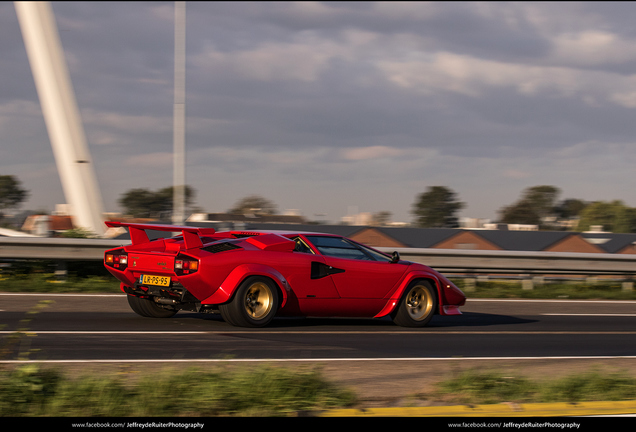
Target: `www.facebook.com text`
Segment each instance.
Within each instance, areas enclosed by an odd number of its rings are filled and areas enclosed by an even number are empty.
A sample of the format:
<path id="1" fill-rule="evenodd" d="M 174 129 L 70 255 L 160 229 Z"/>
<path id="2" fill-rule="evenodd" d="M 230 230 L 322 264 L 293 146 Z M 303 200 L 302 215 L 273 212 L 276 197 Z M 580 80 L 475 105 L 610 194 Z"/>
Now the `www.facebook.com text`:
<path id="1" fill-rule="evenodd" d="M 554 422 L 508 422 L 472 422 L 450 423 L 448 426 L 452 428 L 515 428 L 519 429 L 526 428 L 544 428 L 567 429 L 579 429 L 581 423 L 571 422 L 566 423 Z"/>
<path id="2" fill-rule="evenodd" d="M 164 428 L 187 429 L 201 429 L 204 427 L 204 423 L 189 423 L 167 422 L 87 422 L 85 423 L 74 423 L 72 427 L 87 428 L 128 428 L 143 429 Z"/>

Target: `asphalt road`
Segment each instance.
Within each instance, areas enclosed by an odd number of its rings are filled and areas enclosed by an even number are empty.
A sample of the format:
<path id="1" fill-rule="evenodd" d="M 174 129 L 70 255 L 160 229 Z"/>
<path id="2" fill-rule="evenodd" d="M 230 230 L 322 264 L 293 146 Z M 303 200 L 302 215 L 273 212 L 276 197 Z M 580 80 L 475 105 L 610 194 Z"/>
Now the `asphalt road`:
<path id="1" fill-rule="evenodd" d="M 134 379 L 137 373 L 176 371 L 192 366 L 204 368 L 260 365 L 264 363 L 289 368 L 319 367 L 324 378 L 357 392 L 359 409 L 395 407 L 431 407 L 447 404 L 434 396 L 437 383 L 464 370 L 496 371 L 508 375 L 543 380 L 599 369 L 636 374 L 636 301 L 525 301 L 469 300 L 460 317 L 435 317 L 430 326 L 422 329 L 400 328 L 387 319 L 277 319 L 265 329 L 243 329 L 229 326 L 217 316 L 181 312 L 171 319 L 152 319 L 139 317 L 130 310 L 124 295 L 20 295 L 0 293 L 0 364 L 13 365 L 21 358 L 65 368 L 70 373 L 114 373 Z M 18 330 L 29 333 L 11 345 L 7 345 Z"/>
<path id="2" fill-rule="evenodd" d="M 389 319 L 303 319 L 281 318 L 265 329 L 246 329 L 233 327 L 223 322 L 219 316 L 181 312 L 169 319 L 154 319 L 139 317 L 130 310 L 124 295 L 21 295 L 0 293 L 0 337 L 5 340 L 18 329 L 32 334 L 13 349 L 13 358 L 21 351 L 34 360 L 59 361 L 68 360 L 119 361 L 123 360 L 175 362 L 187 360 L 208 361 L 232 360 L 237 361 L 253 359 L 283 361 L 323 360 L 328 361 L 411 359 L 473 359 L 636 358 L 636 301 L 539 301 L 469 300 L 461 316 L 435 318 L 427 328 L 418 329 L 397 327 Z M 44 306 L 41 301 L 52 301 Z"/>

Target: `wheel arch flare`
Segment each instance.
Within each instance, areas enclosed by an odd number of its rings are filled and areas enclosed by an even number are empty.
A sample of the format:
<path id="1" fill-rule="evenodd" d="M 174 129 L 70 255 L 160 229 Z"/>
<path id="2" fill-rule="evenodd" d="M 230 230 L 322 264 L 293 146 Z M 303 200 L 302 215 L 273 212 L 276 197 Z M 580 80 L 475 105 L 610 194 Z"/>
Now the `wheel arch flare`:
<path id="1" fill-rule="evenodd" d="M 457 307 L 450 311 L 443 305 L 446 297 L 443 291 L 448 284 L 448 289 L 452 289 L 454 285 L 441 276 L 434 273 L 426 272 L 411 272 L 404 278 L 397 288 L 388 299 L 384 307 L 374 318 L 378 318 L 386 316 L 394 312 L 397 308 L 402 297 L 409 286 L 416 280 L 424 280 L 430 282 L 434 288 L 434 292 L 437 298 L 437 309 L 434 314 L 445 315 L 452 315 L 461 313 Z"/>
<path id="2" fill-rule="evenodd" d="M 222 304 L 231 300 L 234 294 L 243 281 L 252 276 L 261 276 L 270 279 L 276 286 L 281 296 L 280 303 L 280 307 L 284 306 L 288 297 L 288 293 L 291 289 L 287 280 L 281 273 L 269 266 L 260 264 L 242 264 L 233 269 L 230 273 L 224 280 L 216 291 L 209 297 L 201 301 L 202 304 Z"/>

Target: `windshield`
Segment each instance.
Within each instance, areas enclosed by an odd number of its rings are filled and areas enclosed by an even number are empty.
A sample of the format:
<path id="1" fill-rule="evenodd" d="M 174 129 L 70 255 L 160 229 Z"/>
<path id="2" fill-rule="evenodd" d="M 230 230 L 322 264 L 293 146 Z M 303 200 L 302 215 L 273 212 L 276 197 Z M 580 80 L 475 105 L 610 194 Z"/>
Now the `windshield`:
<path id="1" fill-rule="evenodd" d="M 350 241 L 341 237 L 317 236 L 306 236 L 309 241 L 316 247 L 320 253 L 326 256 L 330 256 L 340 258 L 362 260 L 390 262 L 391 258 L 379 252 L 365 246 Z"/>

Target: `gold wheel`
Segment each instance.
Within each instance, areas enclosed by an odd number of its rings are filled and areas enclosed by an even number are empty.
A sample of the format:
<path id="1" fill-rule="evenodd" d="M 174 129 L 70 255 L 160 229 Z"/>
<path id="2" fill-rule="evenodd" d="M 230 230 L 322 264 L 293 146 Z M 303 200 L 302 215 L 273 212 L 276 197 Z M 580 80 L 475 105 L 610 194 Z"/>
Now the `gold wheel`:
<path id="1" fill-rule="evenodd" d="M 245 297 L 245 311 L 249 317 L 255 320 L 259 320 L 268 315 L 272 308 L 274 303 L 274 296 L 269 286 L 265 283 L 260 281 L 252 284 L 247 290 Z"/>
<path id="2" fill-rule="evenodd" d="M 435 301 L 433 295 L 428 287 L 421 285 L 415 285 L 408 294 L 406 300 L 406 305 L 408 314 L 414 321 L 421 321 L 429 317 L 433 311 Z"/>
<path id="3" fill-rule="evenodd" d="M 270 323 L 276 314 L 278 307 L 278 293 L 276 285 L 267 277 L 257 276 L 252 276 L 241 283 L 230 302 L 219 305 L 219 310 L 224 320 L 230 325 L 246 327 L 263 327 Z"/>

